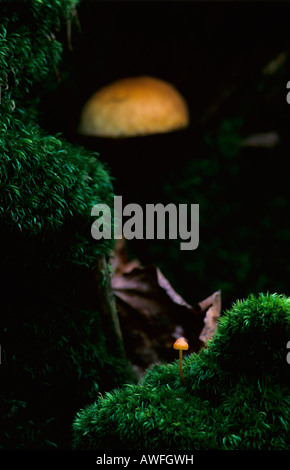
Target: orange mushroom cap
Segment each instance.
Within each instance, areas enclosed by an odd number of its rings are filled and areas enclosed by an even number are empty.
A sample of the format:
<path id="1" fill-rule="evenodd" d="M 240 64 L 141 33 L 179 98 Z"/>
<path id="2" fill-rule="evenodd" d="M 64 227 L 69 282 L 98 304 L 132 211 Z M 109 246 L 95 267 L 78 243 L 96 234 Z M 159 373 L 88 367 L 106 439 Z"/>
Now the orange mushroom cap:
<path id="1" fill-rule="evenodd" d="M 188 350 L 189 347 L 187 342 L 186 341 L 183 337 L 181 337 L 177 339 L 173 345 L 173 348 L 179 350 Z"/>
<path id="2" fill-rule="evenodd" d="M 148 76 L 139 76 L 120 79 L 100 89 L 90 97 L 82 109 L 79 129 L 79 133 L 83 135 L 114 138 L 127 137 L 169 132 L 187 127 L 189 123 L 189 113 L 186 101 L 173 85 L 163 80 Z"/>

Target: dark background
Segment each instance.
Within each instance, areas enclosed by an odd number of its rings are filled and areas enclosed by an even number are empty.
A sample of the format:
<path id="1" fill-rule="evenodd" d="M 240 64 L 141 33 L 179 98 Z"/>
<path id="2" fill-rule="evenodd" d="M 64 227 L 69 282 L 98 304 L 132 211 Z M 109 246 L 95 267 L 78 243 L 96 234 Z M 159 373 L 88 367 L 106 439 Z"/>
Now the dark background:
<path id="1" fill-rule="evenodd" d="M 81 144 L 98 152 L 113 174 L 116 194 L 121 194 L 130 202 L 147 203 L 151 202 L 200 203 L 200 246 L 193 252 L 180 252 L 179 241 L 159 240 L 152 241 L 140 240 L 127 244 L 132 256 L 138 256 L 144 264 L 153 263 L 159 266 L 178 292 L 191 304 L 221 288 L 224 307 L 252 292 L 269 291 L 289 294 L 289 246 L 290 236 L 289 213 L 289 140 L 290 106 L 286 101 L 286 85 L 290 77 L 289 63 L 290 43 L 289 25 L 290 7 L 289 2 L 164 2 L 83 1 L 77 9 L 81 31 L 75 23 L 72 28 L 72 42 L 73 50 L 69 50 L 65 32 L 59 33 L 59 39 L 65 41 L 63 63 L 59 71 L 61 82 L 56 79 L 35 92 L 41 96 L 41 123 L 50 133 L 61 132 L 70 141 Z M 185 130 L 168 134 L 121 140 L 83 138 L 76 133 L 81 109 L 87 99 L 100 87 L 123 76 L 151 75 L 172 82 L 188 102 L 191 119 L 189 127 Z M 271 146 L 265 140 L 257 146 L 243 146 L 243 140 L 252 135 L 271 132 L 278 136 L 278 144 Z"/>

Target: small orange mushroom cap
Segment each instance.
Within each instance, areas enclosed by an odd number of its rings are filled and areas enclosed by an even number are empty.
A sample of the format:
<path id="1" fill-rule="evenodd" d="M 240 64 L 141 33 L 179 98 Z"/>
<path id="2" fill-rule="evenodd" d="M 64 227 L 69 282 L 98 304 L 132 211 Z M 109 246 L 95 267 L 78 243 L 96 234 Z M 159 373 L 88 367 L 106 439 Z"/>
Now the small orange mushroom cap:
<path id="1" fill-rule="evenodd" d="M 188 350 L 189 347 L 187 342 L 186 341 L 183 337 L 181 337 L 177 339 L 173 345 L 173 348 L 179 350 Z"/>

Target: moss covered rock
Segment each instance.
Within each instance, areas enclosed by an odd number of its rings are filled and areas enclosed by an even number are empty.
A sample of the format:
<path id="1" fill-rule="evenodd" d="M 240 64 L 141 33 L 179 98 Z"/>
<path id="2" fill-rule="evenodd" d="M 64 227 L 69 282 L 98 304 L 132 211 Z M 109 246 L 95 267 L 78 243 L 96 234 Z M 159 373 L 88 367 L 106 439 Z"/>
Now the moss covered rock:
<path id="1" fill-rule="evenodd" d="M 77 449 L 110 450 L 114 449 L 149 450 L 190 450 L 209 449 L 232 450 L 282 450 L 289 449 L 290 406 L 289 385 L 290 366 L 286 359 L 286 347 L 290 337 L 290 299 L 281 295 L 261 294 L 257 296 L 251 295 L 243 301 L 237 301 L 220 319 L 218 328 L 213 338 L 200 353 L 187 356 L 183 362 L 185 385 L 181 381 L 178 368 L 178 361 L 167 365 L 156 365 L 149 371 L 140 384 L 116 389 L 78 413 L 73 424 L 74 444 Z"/>
<path id="2" fill-rule="evenodd" d="M 103 315 L 104 302 L 100 287 L 106 279 L 100 265 L 100 259 L 104 261 L 112 248 L 111 241 L 94 241 L 91 236 L 91 209 L 97 202 L 112 204 L 113 190 L 109 173 L 94 154 L 67 142 L 58 135 L 48 135 L 38 124 L 37 100 L 29 96 L 37 96 L 36 86 L 44 86 L 57 79 L 56 70 L 61 57 L 62 45 L 56 38 L 57 31 L 71 21 L 76 2 L 64 0 L 24 0 L 20 2 L 1 1 L 0 48 L 1 110 L 0 121 L 0 243 L 1 303 L 0 334 L 1 342 L 0 449 L 25 449 L 66 448 L 71 446 L 71 422 L 78 409 L 94 400 L 98 393 L 135 379 L 124 355 L 121 341 Z"/>

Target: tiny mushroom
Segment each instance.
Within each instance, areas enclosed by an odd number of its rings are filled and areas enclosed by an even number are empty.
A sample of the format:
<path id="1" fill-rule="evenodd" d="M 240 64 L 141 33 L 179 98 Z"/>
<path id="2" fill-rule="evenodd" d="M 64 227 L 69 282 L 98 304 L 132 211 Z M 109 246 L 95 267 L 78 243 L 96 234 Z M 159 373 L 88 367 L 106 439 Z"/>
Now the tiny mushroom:
<path id="1" fill-rule="evenodd" d="M 177 339 L 173 345 L 173 348 L 179 350 L 179 368 L 180 376 L 182 381 L 185 382 L 185 381 L 182 369 L 182 351 L 184 350 L 188 350 L 188 344 L 184 338 L 182 337 L 181 337 Z"/>
<path id="2" fill-rule="evenodd" d="M 105 138 L 121 138 L 169 132 L 184 128 L 189 125 L 189 113 L 186 101 L 176 88 L 171 84 L 161 79 L 148 76 L 133 77 L 123 78 L 101 88 L 90 97 L 83 107 L 80 118 L 79 133 L 86 136 L 95 136 Z"/>

